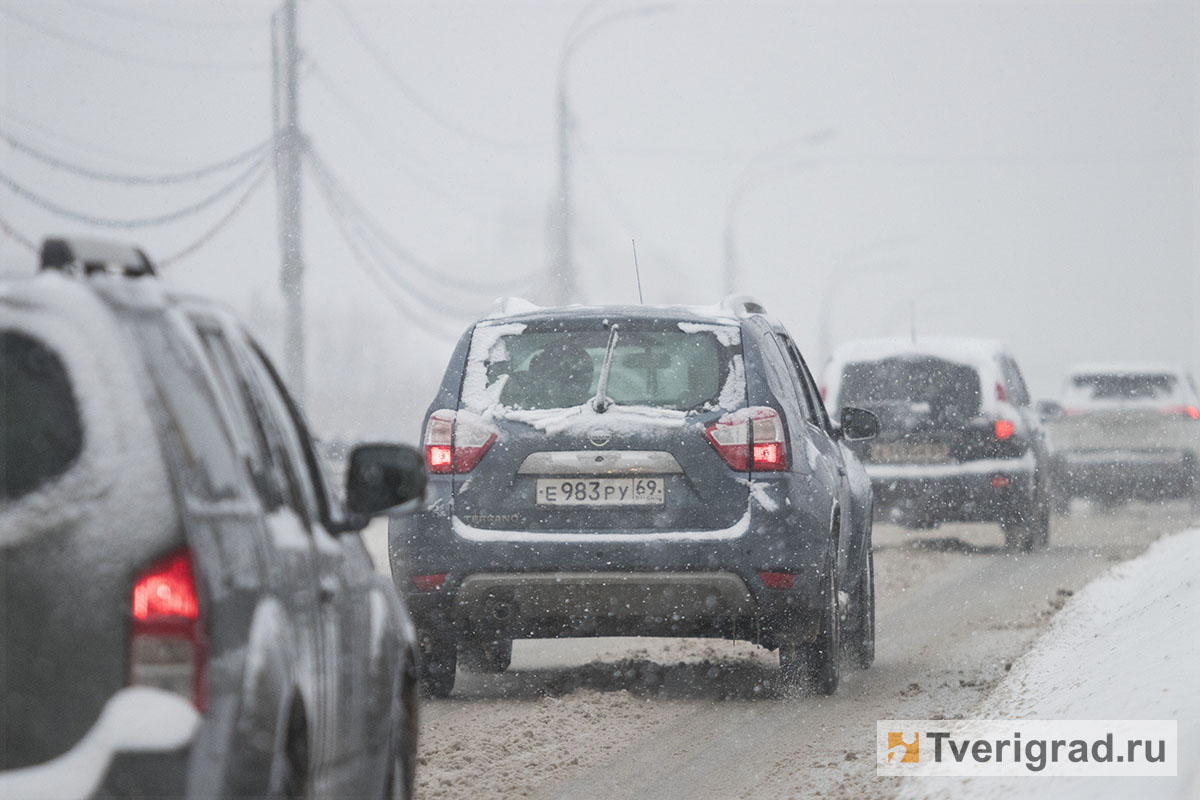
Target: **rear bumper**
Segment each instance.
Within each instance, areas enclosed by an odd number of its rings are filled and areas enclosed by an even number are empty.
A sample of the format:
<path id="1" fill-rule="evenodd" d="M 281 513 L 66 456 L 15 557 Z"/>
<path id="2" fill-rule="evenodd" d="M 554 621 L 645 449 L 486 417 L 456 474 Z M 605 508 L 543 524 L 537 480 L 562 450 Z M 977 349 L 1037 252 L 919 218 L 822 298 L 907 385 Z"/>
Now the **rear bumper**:
<path id="1" fill-rule="evenodd" d="M 424 511 L 391 520 L 389 541 L 395 580 L 423 637 L 482 638 L 553 638 L 614 635 L 701 636 L 741 639 L 773 645 L 777 634 L 800 638 L 816 636 L 830 556 L 829 518 L 820 519 L 800 509 L 816 507 L 813 503 L 783 502 L 789 487 L 781 481 L 765 485 L 760 494 L 773 514 L 753 500 L 744 517 L 729 527 L 706 531 L 665 531 L 622 533 L 553 533 L 489 530 L 467 526 L 434 500 Z M 768 589 L 759 572 L 786 572 L 796 575 L 791 589 Z M 436 591 L 416 591 L 412 575 L 446 574 L 445 580 Z"/>
<path id="2" fill-rule="evenodd" d="M 1185 450 L 1122 451 L 1106 450 L 1069 450 L 1055 453 L 1056 481 L 1060 492 L 1066 496 L 1134 498 L 1153 499 L 1188 495 L 1193 489 L 1197 473 L 1197 458 L 1192 452 Z"/>
<path id="3" fill-rule="evenodd" d="M 178 797 L 185 794 L 188 755 L 201 721 L 199 713 L 186 701 L 174 694 L 147 687 L 129 687 L 111 696 L 94 725 L 72 749 L 56 758 L 38 765 L 0 772 L 0 797 L 85 798 L 100 796 Z"/>
<path id="4" fill-rule="evenodd" d="M 944 522 L 1000 522 L 1027 507 L 1035 488 L 1035 464 L 1032 454 L 1013 459 L 989 459 L 953 464 L 909 465 L 867 465 L 875 496 L 875 515 L 877 519 L 917 528 L 931 527 Z"/>

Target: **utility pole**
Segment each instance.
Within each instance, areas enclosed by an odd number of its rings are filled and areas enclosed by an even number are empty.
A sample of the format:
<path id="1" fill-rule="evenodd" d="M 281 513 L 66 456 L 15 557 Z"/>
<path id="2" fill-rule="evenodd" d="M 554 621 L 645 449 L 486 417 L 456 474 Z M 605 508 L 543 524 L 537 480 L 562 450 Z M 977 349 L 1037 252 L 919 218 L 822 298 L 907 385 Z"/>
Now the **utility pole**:
<path id="1" fill-rule="evenodd" d="M 558 91 L 558 149 L 559 193 L 556 220 L 554 259 L 552 280 L 553 290 L 553 304 L 566 306 L 576 298 L 576 278 L 571 249 L 572 211 L 570 193 L 569 111 L 565 78 L 565 68 L 560 68 Z"/>
<path id="2" fill-rule="evenodd" d="M 304 149 L 304 139 L 299 126 L 298 101 L 298 69 L 300 54 L 297 39 L 297 0 L 284 0 L 282 11 L 273 15 L 272 42 L 274 113 L 275 128 L 274 136 L 281 260 L 280 285 L 284 303 L 284 361 L 287 379 L 294 396 L 302 403 L 305 395 L 305 362 L 301 212 L 301 160 Z"/>

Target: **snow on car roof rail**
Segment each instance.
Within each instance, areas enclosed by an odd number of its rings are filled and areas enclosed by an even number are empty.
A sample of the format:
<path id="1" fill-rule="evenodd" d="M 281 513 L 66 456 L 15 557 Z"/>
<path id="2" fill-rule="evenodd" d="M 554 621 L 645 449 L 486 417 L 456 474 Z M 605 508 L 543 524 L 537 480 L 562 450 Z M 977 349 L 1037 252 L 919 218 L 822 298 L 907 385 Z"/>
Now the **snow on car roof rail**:
<path id="1" fill-rule="evenodd" d="M 538 311 L 544 308 L 521 297 L 509 296 L 499 298 L 495 301 L 489 310 L 483 315 L 482 319 L 488 319 Z"/>
<path id="2" fill-rule="evenodd" d="M 765 307 L 757 300 L 751 296 L 747 295 L 731 295 L 722 301 L 721 308 L 731 312 L 738 316 L 746 316 L 752 314 L 763 314 L 767 313 Z"/>
<path id="3" fill-rule="evenodd" d="M 40 271 L 54 270 L 65 274 L 86 276 L 98 273 L 131 277 L 155 277 L 157 273 L 155 266 L 143 250 L 132 244 L 100 239 L 57 237 L 48 237 L 43 240 L 40 255 Z"/>

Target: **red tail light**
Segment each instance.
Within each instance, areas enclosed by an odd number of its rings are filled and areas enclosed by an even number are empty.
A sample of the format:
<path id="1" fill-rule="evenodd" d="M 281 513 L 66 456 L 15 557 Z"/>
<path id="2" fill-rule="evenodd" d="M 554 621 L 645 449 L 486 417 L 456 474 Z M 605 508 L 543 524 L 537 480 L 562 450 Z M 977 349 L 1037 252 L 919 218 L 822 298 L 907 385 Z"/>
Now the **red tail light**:
<path id="1" fill-rule="evenodd" d="M 428 471 L 435 473 L 467 473 L 475 467 L 497 439 L 496 432 L 482 420 L 472 415 L 447 409 L 441 409 L 431 414 L 425 430 L 424 445 Z"/>
<path id="2" fill-rule="evenodd" d="M 782 421 L 775 410 L 767 407 L 751 407 L 722 417 L 706 429 L 705 434 L 709 442 L 734 470 L 743 471 L 748 469 L 771 471 L 786 470 L 788 461 Z"/>
<path id="3" fill-rule="evenodd" d="M 1007 395 L 1005 390 L 1002 384 L 998 381 L 995 385 L 996 399 L 1000 402 L 1007 402 Z"/>
<path id="4" fill-rule="evenodd" d="M 1200 419 L 1200 409 L 1195 406 L 1187 405 L 1189 406 L 1170 406 L 1162 408 L 1161 411 L 1164 415 L 1175 415 L 1186 416 L 1195 419 Z"/>
<path id="5" fill-rule="evenodd" d="M 796 576 L 792 573 L 759 571 L 759 576 L 765 586 L 770 589 L 783 590 L 792 588 Z"/>
<path id="6" fill-rule="evenodd" d="M 1012 437 L 1015 432 L 1015 426 L 1013 422 L 1009 420 L 1001 419 L 995 422 L 995 435 L 998 440 L 1005 440 Z"/>
<path id="7" fill-rule="evenodd" d="M 415 575 L 413 577 L 414 584 L 419 591 L 424 592 L 432 592 L 440 590 L 446 579 L 446 573 L 435 574 Z"/>
<path id="8" fill-rule="evenodd" d="M 136 579 L 132 593 L 132 632 L 130 650 L 130 684 L 154 686 L 186 696 L 202 712 L 206 706 L 205 685 L 206 653 L 203 625 L 190 552 L 183 549 L 153 564 Z"/>

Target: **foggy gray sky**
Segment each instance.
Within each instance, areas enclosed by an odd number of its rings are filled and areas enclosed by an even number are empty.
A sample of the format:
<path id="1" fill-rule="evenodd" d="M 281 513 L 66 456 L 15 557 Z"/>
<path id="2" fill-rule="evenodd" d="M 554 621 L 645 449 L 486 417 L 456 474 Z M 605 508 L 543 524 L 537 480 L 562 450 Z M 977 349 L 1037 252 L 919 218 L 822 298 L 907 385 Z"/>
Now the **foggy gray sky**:
<path id="1" fill-rule="evenodd" d="M 1076 360 L 1168 360 L 1197 366 L 1196 192 L 1197 16 L 1191 3 L 913 3 L 679 2 L 653 14 L 635 11 L 660 4 L 607 0 L 590 9 L 590 20 L 623 15 L 593 31 L 568 60 L 567 83 L 573 121 L 576 257 L 586 301 L 636 302 L 630 239 L 636 238 L 647 302 L 712 303 L 721 297 L 725 220 L 736 186 L 745 188 L 731 220 L 742 290 L 760 296 L 817 359 L 819 307 L 828 292 L 834 340 L 908 332 L 911 300 L 919 333 L 990 336 L 1008 341 L 1038 396 L 1056 395 L 1061 373 Z M 429 321 L 456 334 L 489 300 L 456 286 L 524 277 L 549 263 L 548 223 L 556 186 L 554 91 L 564 37 L 586 2 L 351 3 L 349 16 L 330 3 L 310 0 L 299 5 L 305 64 L 300 114 L 314 150 L 357 203 L 436 275 L 398 264 L 405 281 L 465 314 L 450 318 L 397 287 L 388 295 L 352 258 L 308 172 L 304 202 L 313 416 L 323 430 L 412 438 L 453 343 L 427 331 Z M 157 174 L 200 166 L 246 149 L 271 133 L 269 2 L 0 1 L 0 131 L 74 164 L 111 172 Z M 274 347 L 278 264 L 274 182 L 270 175 L 230 225 L 202 249 L 168 269 L 172 284 L 220 297 L 248 314 Z M 238 174 L 172 187 L 128 187 L 87 180 L 42 164 L 0 140 L 0 174 L 60 206 L 102 217 L 154 216 L 192 204 Z M 107 233 L 141 241 L 160 258 L 199 238 L 233 206 L 237 193 L 180 223 Z M 53 231 L 100 233 L 100 228 L 60 219 L 0 184 L 0 219 L 31 240 Z M 28 270 L 33 258 L 17 241 L 0 233 L 0 267 Z M 386 58 L 386 72 L 352 25 Z M 347 403 L 329 384 L 355 395 Z"/>

